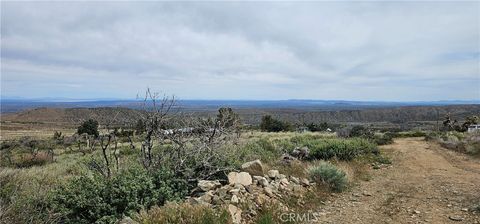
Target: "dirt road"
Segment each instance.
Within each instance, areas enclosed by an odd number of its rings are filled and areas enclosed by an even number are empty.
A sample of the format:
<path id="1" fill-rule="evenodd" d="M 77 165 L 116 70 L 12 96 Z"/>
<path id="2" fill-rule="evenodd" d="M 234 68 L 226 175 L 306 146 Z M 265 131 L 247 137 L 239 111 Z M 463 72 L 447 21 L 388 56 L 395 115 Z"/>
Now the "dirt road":
<path id="1" fill-rule="evenodd" d="M 382 147 L 385 152 L 392 158 L 393 163 L 391 167 L 374 170 L 370 181 L 361 182 L 349 192 L 340 194 L 325 204 L 321 209 L 320 223 L 416 223 L 480 223 L 480 213 L 472 211 L 473 205 L 480 203 L 480 161 L 442 148 L 435 144 L 426 142 L 419 138 L 409 138 L 407 139 L 397 139 L 394 144 Z"/>

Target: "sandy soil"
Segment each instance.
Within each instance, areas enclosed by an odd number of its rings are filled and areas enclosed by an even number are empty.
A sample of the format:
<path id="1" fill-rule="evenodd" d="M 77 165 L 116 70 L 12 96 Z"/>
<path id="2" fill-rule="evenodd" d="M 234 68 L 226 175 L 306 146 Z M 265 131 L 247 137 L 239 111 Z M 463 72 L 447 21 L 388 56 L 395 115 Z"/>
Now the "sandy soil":
<path id="1" fill-rule="evenodd" d="M 382 147 L 384 151 L 391 156 L 393 163 L 391 167 L 372 171 L 372 179 L 360 183 L 349 192 L 338 194 L 328 201 L 320 209 L 321 214 L 319 223 L 446 223 L 480 223 L 480 213 L 472 211 L 473 204 L 480 203 L 480 161 L 458 153 L 447 150 L 433 143 L 426 142 L 419 138 L 409 138 L 407 139 L 397 139 L 394 144 Z"/>

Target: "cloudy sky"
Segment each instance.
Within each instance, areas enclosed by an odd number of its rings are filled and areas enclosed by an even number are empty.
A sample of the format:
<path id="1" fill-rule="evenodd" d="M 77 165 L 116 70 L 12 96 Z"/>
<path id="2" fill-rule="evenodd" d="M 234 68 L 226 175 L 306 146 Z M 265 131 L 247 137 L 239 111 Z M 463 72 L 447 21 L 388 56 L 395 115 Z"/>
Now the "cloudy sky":
<path id="1" fill-rule="evenodd" d="M 427 100 L 480 99 L 480 2 L 403 2 L 337 3 L 327 2 L 305 3 L 222 3 L 218 2 L 202 3 L 131 3 L 127 2 L 93 3 L 34 3 L 1 1 L 1 97 L 20 97 L 33 98 L 46 97 L 83 99 L 88 98 L 133 98 L 148 87 L 186 99 L 326 99 L 407 101 L 414 100 Z"/>

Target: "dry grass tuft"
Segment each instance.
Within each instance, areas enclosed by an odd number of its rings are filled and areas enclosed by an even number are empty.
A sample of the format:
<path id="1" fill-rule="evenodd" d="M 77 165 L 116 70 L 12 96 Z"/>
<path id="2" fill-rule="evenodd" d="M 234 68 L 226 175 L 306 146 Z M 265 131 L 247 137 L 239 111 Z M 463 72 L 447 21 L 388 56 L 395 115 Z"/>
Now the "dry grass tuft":
<path id="1" fill-rule="evenodd" d="M 209 207 L 202 205 L 194 205 L 187 203 L 168 203 L 161 207 L 154 207 L 147 211 L 141 211 L 139 215 L 136 218 L 140 223 L 145 224 L 213 224 L 218 224 L 231 223 L 231 219 L 229 213 L 224 209 L 213 209 Z"/>

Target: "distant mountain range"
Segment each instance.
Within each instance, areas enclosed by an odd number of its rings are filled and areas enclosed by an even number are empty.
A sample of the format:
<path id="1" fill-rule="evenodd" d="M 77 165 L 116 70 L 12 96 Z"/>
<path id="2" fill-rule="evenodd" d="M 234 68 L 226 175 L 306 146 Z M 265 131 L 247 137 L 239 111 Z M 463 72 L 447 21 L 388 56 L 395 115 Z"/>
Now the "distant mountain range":
<path id="1" fill-rule="evenodd" d="M 457 105 L 463 105 L 480 104 L 480 100 L 470 100 L 466 101 L 458 100 L 432 101 L 393 102 L 383 101 L 359 101 L 337 100 L 310 100 L 292 99 L 290 100 L 181 100 L 177 101 L 177 106 L 187 111 L 191 110 L 194 111 L 215 110 L 221 107 L 244 108 L 264 108 L 301 109 L 309 111 L 320 111 L 343 110 L 373 108 L 407 106 L 434 106 Z M 141 108 L 143 104 L 142 100 L 101 99 L 92 100 L 90 99 L 83 100 L 79 99 L 55 98 L 23 99 L 21 98 L 1 98 L 0 103 L 0 113 L 13 113 L 29 109 L 44 107 L 53 108 L 87 108 L 110 107 L 123 107 L 136 109 Z"/>
<path id="2" fill-rule="evenodd" d="M 302 123 L 317 123 L 321 122 L 336 123 L 353 123 L 358 122 L 362 123 L 385 122 L 392 124 L 400 124 L 404 125 L 413 122 L 428 122 L 437 121 L 443 119 L 446 114 L 451 114 L 452 117 L 461 121 L 467 116 L 480 115 L 480 105 L 476 104 L 474 105 L 419 106 L 375 107 L 362 107 L 362 109 L 329 109 L 312 109 L 307 107 L 301 108 L 296 107 L 288 108 L 236 108 L 234 112 L 238 113 L 243 123 L 248 124 L 258 124 L 264 115 L 269 114 L 277 118 L 297 124 Z M 22 122 L 67 126 L 76 126 L 81 122 L 88 119 L 95 119 L 101 124 L 134 124 L 138 119 L 144 115 L 145 111 L 123 107 L 106 107 L 84 108 L 51 108 L 43 107 L 14 113 L 4 114 L 1 118 L 1 122 Z M 204 109 L 208 107 L 203 106 L 201 110 L 194 108 L 187 108 L 192 111 L 186 114 L 188 116 L 212 117 L 216 115 L 216 108 Z"/>

